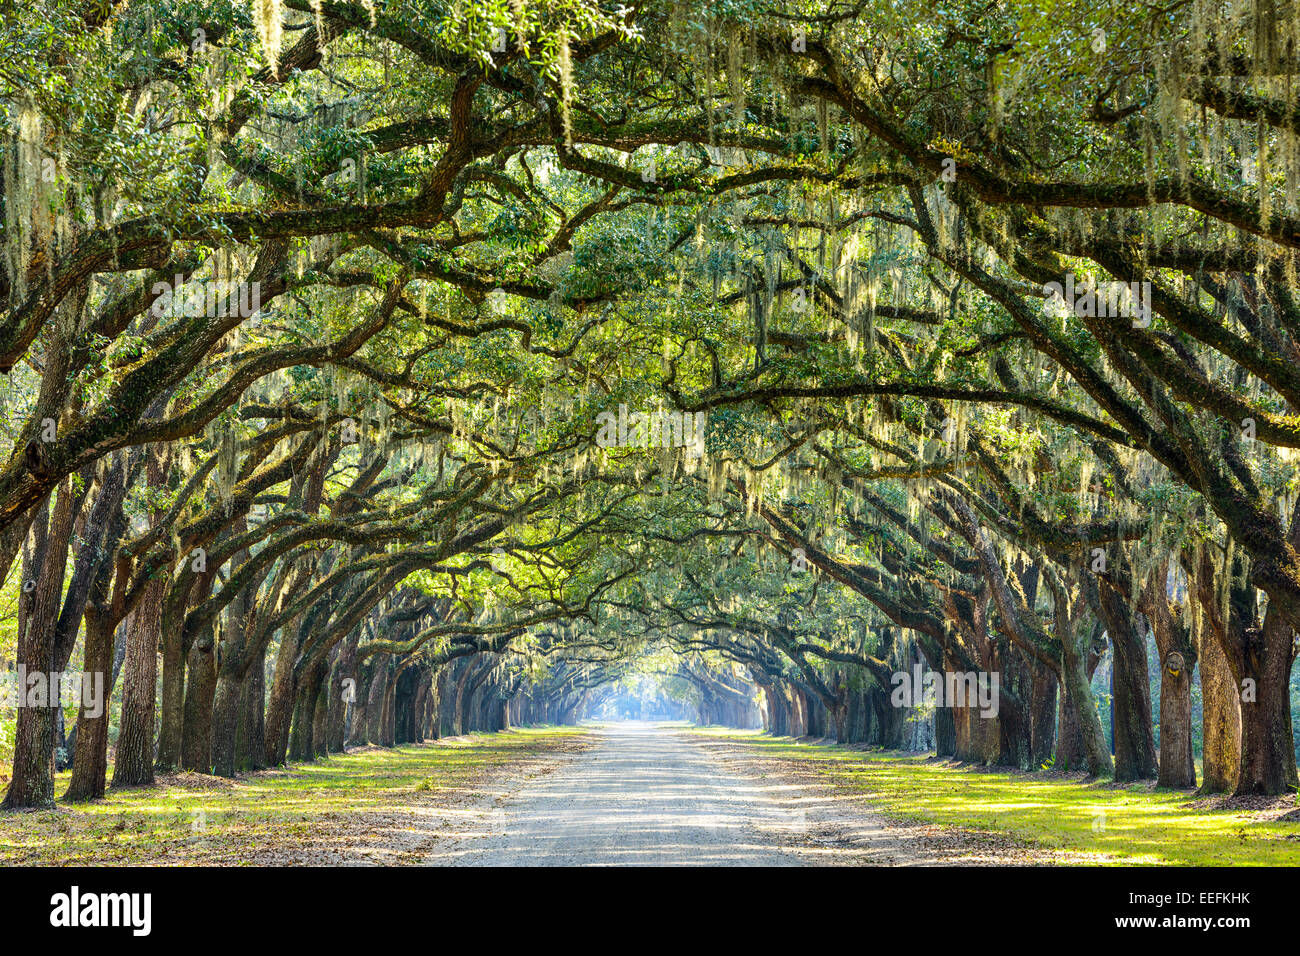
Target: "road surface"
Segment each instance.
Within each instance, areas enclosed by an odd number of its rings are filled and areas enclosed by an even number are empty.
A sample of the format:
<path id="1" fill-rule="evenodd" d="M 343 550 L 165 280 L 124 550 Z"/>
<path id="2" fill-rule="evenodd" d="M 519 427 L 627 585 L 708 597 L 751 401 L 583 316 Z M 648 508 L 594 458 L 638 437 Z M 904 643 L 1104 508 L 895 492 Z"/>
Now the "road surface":
<path id="1" fill-rule="evenodd" d="M 717 747 L 653 723 L 628 722 L 601 727 L 596 745 L 531 777 L 519 780 L 491 805 L 481 807 L 477 824 L 438 842 L 427 861 L 431 865 L 750 865 L 773 866 L 929 862 L 915 840 L 891 831 L 877 818 L 855 811 L 845 820 L 846 809 L 797 785 L 743 771 L 719 756 Z"/>

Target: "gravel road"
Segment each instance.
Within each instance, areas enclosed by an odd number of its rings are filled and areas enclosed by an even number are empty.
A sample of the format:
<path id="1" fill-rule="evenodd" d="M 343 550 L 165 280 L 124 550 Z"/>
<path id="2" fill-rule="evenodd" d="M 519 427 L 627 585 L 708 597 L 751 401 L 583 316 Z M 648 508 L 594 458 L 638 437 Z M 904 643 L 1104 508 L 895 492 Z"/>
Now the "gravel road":
<path id="1" fill-rule="evenodd" d="M 630 722 L 600 727 L 598 743 L 578 756 L 559 761 L 480 808 L 476 825 L 438 842 L 427 861 L 429 865 L 505 866 L 510 865 L 847 865 L 931 862 L 913 839 L 886 828 L 877 817 L 845 809 L 795 784 L 743 772 L 722 756 L 718 747 L 654 724 Z"/>

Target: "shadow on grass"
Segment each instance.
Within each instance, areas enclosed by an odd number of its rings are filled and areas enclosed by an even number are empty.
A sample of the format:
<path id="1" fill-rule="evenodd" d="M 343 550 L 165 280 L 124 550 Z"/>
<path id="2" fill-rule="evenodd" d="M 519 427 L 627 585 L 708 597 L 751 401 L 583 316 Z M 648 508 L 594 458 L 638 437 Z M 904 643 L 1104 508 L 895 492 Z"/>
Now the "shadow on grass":
<path id="1" fill-rule="evenodd" d="M 111 790 L 103 801 L 59 805 L 55 810 L 0 814 L 0 864 L 77 865 L 218 863 L 226 865 L 273 859 L 278 848 L 301 856 L 314 847 L 326 862 L 338 862 L 385 827 L 399 830 L 410 824 L 408 818 L 475 796 L 476 786 L 496 772 L 532 759 L 585 746 L 583 729 L 569 728 L 522 728 L 498 734 L 481 734 L 392 748 L 366 747 L 310 763 L 240 775 L 232 779 L 189 773 L 160 775 L 157 787 Z M 58 791 L 66 789 L 67 773 L 59 775 Z"/>
<path id="2" fill-rule="evenodd" d="M 1300 824 L 1278 819 L 1294 801 L 1284 797 L 1261 809 L 1198 800 L 1191 792 L 1153 789 L 1149 784 L 1120 785 L 1106 780 L 1083 782 L 1052 775 L 957 765 L 922 755 L 815 744 L 751 733 L 703 728 L 693 732 L 742 743 L 761 754 L 828 776 L 835 786 L 867 798 L 873 808 L 895 818 L 999 833 L 1039 846 L 1082 854 L 1097 863 L 1223 866 L 1239 865 L 1300 866 Z"/>

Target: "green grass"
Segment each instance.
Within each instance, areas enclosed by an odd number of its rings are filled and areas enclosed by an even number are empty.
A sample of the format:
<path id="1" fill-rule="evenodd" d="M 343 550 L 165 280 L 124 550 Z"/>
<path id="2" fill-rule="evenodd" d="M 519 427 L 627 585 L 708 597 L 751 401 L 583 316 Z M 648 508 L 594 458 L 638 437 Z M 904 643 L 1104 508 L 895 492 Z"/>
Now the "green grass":
<path id="1" fill-rule="evenodd" d="M 1197 799 L 1185 791 L 1151 790 L 1148 786 L 1079 781 L 1046 775 L 976 769 L 946 764 L 913 755 L 797 743 L 793 740 L 703 727 L 696 732 L 744 743 L 765 756 L 803 762 L 808 768 L 829 775 L 835 786 L 866 794 L 875 808 L 895 818 L 1002 834 L 1034 846 L 1062 851 L 1062 861 L 1133 865 L 1160 864 L 1219 866 L 1239 865 L 1300 866 L 1300 824 L 1268 821 L 1270 812 L 1239 808 L 1215 809 L 1191 805 Z"/>
<path id="2" fill-rule="evenodd" d="M 520 766 L 537 757 L 585 746 L 583 730 L 571 727 L 539 727 L 384 749 L 372 748 L 282 770 L 246 774 L 230 780 L 194 774 L 174 775 L 157 787 L 108 792 L 106 799 L 86 804 L 63 804 L 51 811 L 0 814 L 0 865 L 211 864 L 353 862 L 363 858 L 380 858 L 382 862 L 415 862 L 394 857 L 393 846 L 411 846 L 409 837 L 433 820 L 435 811 L 473 798 L 495 771 Z M 59 775 L 57 794 L 67 788 L 67 773 Z"/>

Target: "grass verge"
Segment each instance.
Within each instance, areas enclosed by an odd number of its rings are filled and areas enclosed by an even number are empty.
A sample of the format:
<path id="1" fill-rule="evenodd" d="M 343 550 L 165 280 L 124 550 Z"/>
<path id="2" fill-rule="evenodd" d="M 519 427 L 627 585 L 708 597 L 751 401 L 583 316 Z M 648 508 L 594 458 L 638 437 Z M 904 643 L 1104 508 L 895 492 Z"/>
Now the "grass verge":
<path id="1" fill-rule="evenodd" d="M 1055 775 L 973 767 L 916 755 L 812 743 L 721 728 L 697 728 L 693 733 L 743 744 L 758 756 L 802 766 L 828 777 L 834 788 L 866 796 L 873 808 L 889 818 L 1003 835 L 1032 846 L 1062 851 L 1061 861 L 1120 865 L 1259 866 L 1300 866 L 1300 823 L 1278 819 L 1296 806 L 1295 798 L 1242 801 L 1197 797 L 1186 791 L 1159 790 L 1148 784 L 1127 785 Z"/>
<path id="2" fill-rule="evenodd" d="M 368 747 L 290 768 L 245 774 L 232 779 L 189 773 L 162 776 L 155 787 L 110 792 L 104 800 L 86 804 L 60 804 L 55 810 L 0 814 L 0 865 L 325 865 L 417 863 L 430 840 L 473 822 L 468 806 L 500 779 L 545 763 L 545 758 L 584 749 L 586 732 L 575 727 L 538 727 L 453 738 L 390 749 Z M 67 775 L 61 773 L 57 793 L 66 789 Z"/>

